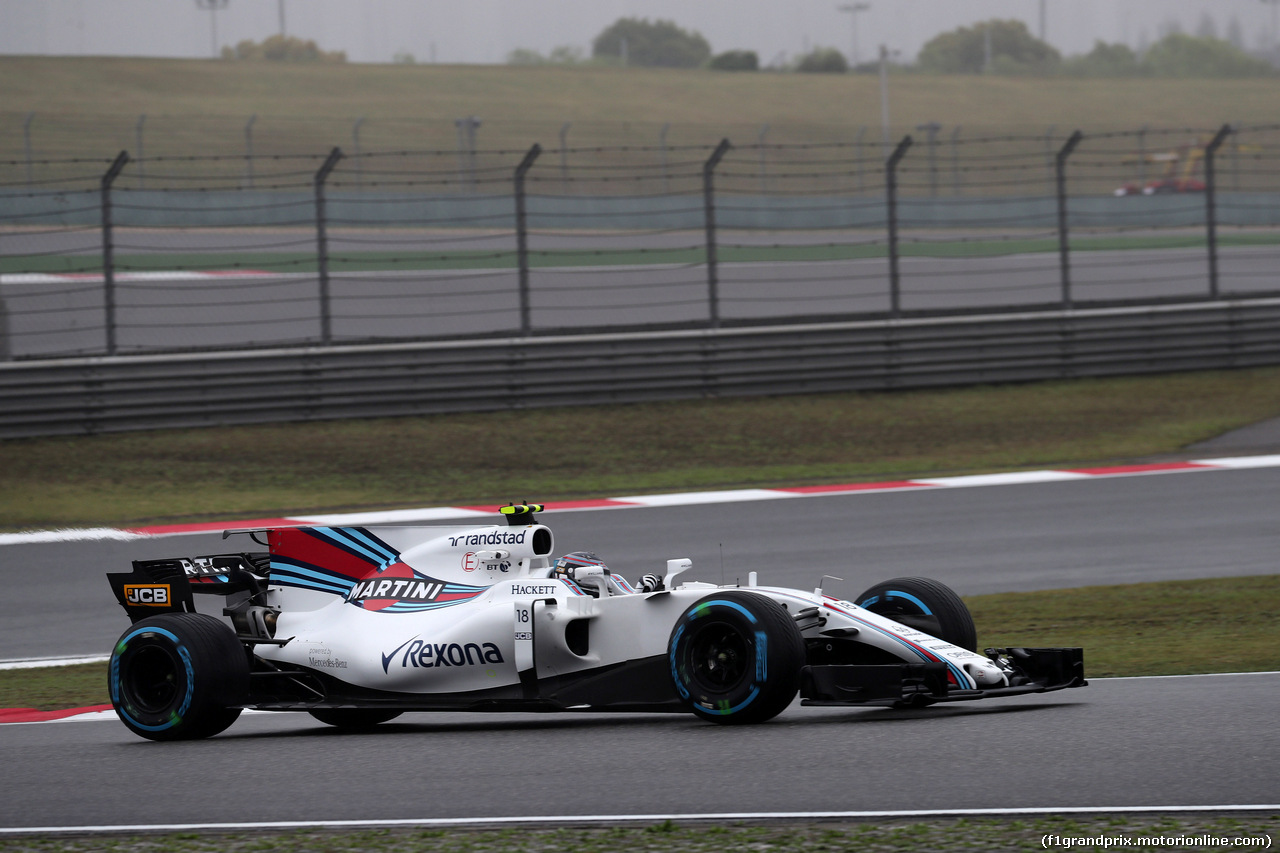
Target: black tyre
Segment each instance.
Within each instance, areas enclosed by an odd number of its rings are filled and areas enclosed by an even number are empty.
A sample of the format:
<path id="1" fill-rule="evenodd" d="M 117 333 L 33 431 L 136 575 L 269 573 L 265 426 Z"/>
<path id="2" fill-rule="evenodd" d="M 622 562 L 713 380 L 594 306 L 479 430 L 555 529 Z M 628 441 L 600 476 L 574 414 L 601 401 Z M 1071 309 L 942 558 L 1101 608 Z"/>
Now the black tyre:
<path id="1" fill-rule="evenodd" d="M 345 708 L 336 709 L 315 709 L 308 712 L 317 720 L 328 725 L 345 729 L 360 729 L 369 728 L 388 721 L 401 715 L 402 711 L 381 709 Z"/>
<path id="2" fill-rule="evenodd" d="M 249 666 L 246 651 L 229 626 L 210 615 L 190 613 L 168 613 L 141 620 L 125 631 L 114 647 L 109 666 L 108 683 L 112 704 L 122 722 L 132 731 L 145 738 L 160 741 L 194 739 L 212 736 L 228 728 L 238 717 L 247 695 Z"/>
<path id="3" fill-rule="evenodd" d="M 967 650 L 974 650 L 977 644 L 975 627 L 969 610 L 957 594 L 945 584 L 928 578 L 896 578 L 876 584 L 858 597 L 855 602 L 859 606 Z"/>
<path id="4" fill-rule="evenodd" d="M 721 724 L 745 724 L 763 722 L 782 712 L 797 695 L 805 655 L 803 639 L 790 614 L 780 604 L 759 594 L 730 590 L 713 593 L 688 608 L 676 622 L 667 645 L 671 672 L 677 692 L 696 716 Z"/>

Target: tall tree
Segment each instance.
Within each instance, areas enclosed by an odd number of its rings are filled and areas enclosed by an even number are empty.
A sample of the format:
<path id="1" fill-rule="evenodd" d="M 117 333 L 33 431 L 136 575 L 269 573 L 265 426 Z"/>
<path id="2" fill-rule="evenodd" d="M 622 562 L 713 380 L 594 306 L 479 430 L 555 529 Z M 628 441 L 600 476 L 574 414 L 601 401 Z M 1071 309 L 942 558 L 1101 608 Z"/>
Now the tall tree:
<path id="1" fill-rule="evenodd" d="M 1269 63 L 1247 54 L 1227 42 L 1216 39 L 1194 37 L 1175 32 L 1153 45 L 1143 58 L 1141 67 L 1152 76 L 1193 78 L 1198 77 L 1230 78 L 1270 76 L 1276 73 Z"/>
<path id="2" fill-rule="evenodd" d="M 593 57 L 610 57 L 622 60 L 625 55 L 626 64 L 638 66 L 688 68 L 701 66 L 711 57 L 709 42 L 701 34 L 683 30 L 673 22 L 660 20 L 651 22 L 647 19 L 623 18 L 606 28 L 593 40 Z"/>
<path id="3" fill-rule="evenodd" d="M 924 45 L 917 60 L 922 69 L 939 73 L 981 73 L 987 70 L 993 70 L 1003 73 L 1043 73 L 1053 70 L 1061 62 L 1061 56 L 1053 47 L 1031 35 L 1025 23 L 1015 20 L 992 20 L 939 35 Z M 991 69 L 987 69 L 989 56 Z"/>
<path id="4" fill-rule="evenodd" d="M 1202 14 L 1196 29 L 1196 37 L 1216 39 L 1219 37 L 1217 25 L 1213 18 L 1206 12 Z"/>

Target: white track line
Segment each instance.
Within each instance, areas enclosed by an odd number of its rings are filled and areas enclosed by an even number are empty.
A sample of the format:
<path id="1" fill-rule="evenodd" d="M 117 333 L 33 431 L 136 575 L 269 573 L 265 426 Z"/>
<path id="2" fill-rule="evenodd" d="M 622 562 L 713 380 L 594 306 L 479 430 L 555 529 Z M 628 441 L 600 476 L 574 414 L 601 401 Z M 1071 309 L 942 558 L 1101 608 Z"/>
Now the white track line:
<path id="1" fill-rule="evenodd" d="M 110 655 L 97 655 L 63 658 L 39 658 L 0 660 L 0 671 L 54 667 L 60 667 L 105 662 L 110 659 Z"/>
<path id="2" fill-rule="evenodd" d="M 837 820 L 877 820 L 1054 815 L 1079 815 L 1280 812 L 1280 804 L 1240 804 L 1198 805 L 1174 806 L 1116 806 L 1007 808 L 858 811 L 764 812 L 529 816 L 502 816 L 471 818 L 426 818 L 414 819 L 285 821 L 18 827 L 0 828 L 0 835 L 71 833 L 85 834 L 178 832 L 198 830 L 209 831 L 425 827 L 479 827 L 517 824 L 532 826 L 578 824 L 608 824 L 675 821 L 686 822 Z"/>
<path id="3" fill-rule="evenodd" d="M 110 528 L 67 528 L 55 530 L 14 533 L 0 533 L 0 545 L 52 543 L 61 542 L 107 540 L 124 541 L 143 538 L 145 534 Z"/>

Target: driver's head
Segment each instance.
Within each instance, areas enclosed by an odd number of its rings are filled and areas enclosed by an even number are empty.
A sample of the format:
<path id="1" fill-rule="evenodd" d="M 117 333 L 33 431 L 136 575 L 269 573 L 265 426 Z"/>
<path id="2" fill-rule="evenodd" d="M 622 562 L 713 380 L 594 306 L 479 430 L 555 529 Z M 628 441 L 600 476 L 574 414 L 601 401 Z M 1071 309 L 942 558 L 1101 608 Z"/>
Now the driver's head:
<path id="1" fill-rule="evenodd" d="M 582 583 L 585 579 L 593 577 L 602 577 L 610 572 L 607 566 L 595 553 L 579 551 L 566 554 L 558 558 L 553 565 L 552 577 L 567 579 L 575 582 L 586 592 L 593 595 L 598 594 L 598 588 L 595 583 L 589 581 Z"/>

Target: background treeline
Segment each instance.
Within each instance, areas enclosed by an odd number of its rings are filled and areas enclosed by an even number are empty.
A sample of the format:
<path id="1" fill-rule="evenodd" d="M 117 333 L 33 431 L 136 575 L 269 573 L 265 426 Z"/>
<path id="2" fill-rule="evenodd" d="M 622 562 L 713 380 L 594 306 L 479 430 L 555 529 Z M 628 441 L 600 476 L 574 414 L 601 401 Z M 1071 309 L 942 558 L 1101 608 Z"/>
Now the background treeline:
<path id="1" fill-rule="evenodd" d="M 897 70 L 936 74 L 978 74 L 1100 77 L 1242 78 L 1275 76 L 1278 72 L 1274 64 L 1239 47 L 1239 34 L 1233 39 L 1220 39 L 1210 26 L 1202 26 L 1195 36 L 1169 26 L 1159 41 L 1139 51 L 1125 44 L 1098 41 L 1088 54 L 1065 57 L 1049 44 L 1034 37 L 1023 22 L 1015 20 L 991 20 L 941 34 L 924 45 L 914 64 L 894 63 Z M 697 32 L 686 31 L 670 21 L 623 18 L 603 30 L 593 42 L 590 58 L 578 47 L 560 46 L 546 55 L 523 48 L 508 54 L 509 65 L 564 65 L 585 64 L 680 68 L 706 68 L 729 71 L 756 71 L 763 68 L 755 51 L 730 50 L 715 55 L 706 39 Z M 878 70 L 878 60 L 851 68 L 843 52 L 831 47 L 816 47 L 803 55 L 771 63 L 769 70 L 821 73 L 872 72 Z"/>

